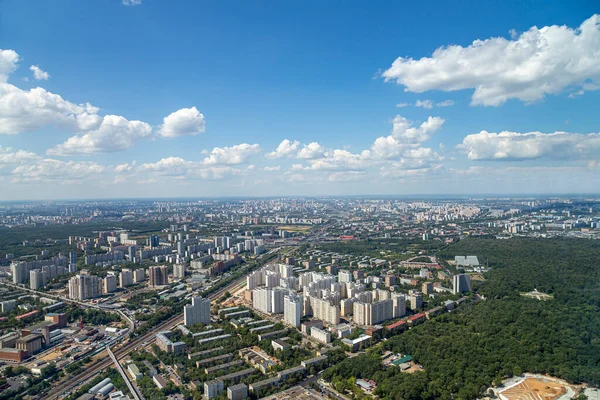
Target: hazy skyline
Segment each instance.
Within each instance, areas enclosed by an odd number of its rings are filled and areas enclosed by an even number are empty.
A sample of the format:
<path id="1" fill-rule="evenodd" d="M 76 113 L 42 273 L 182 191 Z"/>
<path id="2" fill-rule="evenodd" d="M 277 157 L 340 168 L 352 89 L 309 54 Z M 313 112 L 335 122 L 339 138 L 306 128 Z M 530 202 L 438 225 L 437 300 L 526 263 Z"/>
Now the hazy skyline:
<path id="1" fill-rule="evenodd" d="M 304 2 L 300 4 L 222 2 L 215 4 L 127 0 L 97 3 L 66 1 L 60 4 L 7 0 L 0 7 L 0 200 L 26 199 L 334 195 L 597 193 L 600 176 L 600 112 L 600 16 L 593 2 L 508 3 L 458 8 L 451 2 L 394 4 Z"/>

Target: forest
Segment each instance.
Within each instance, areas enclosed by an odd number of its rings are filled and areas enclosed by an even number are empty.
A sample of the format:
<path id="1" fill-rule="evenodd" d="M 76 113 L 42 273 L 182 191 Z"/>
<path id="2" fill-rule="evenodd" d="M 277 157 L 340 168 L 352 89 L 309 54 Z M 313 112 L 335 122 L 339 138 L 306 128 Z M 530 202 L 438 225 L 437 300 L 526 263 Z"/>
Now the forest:
<path id="1" fill-rule="evenodd" d="M 390 339 L 367 354 L 341 363 L 325 372 L 324 377 L 341 388 L 349 388 L 353 378 L 368 378 L 377 381 L 376 395 L 386 399 L 474 399 L 482 395 L 491 384 L 500 385 L 503 379 L 526 372 L 545 373 L 576 383 L 600 384 L 600 242 L 574 239 L 467 239 L 439 250 L 437 256 L 450 259 L 457 255 L 477 255 L 482 262 L 488 262 L 492 270 L 486 274 L 486 280 L 478 288 L 478 293 L 485 296 L 485 300 L 465 304 L 452 313 L 440 316 Z M 423 371 L 406 375 L 395 368 L 387 369 L 381 365 L 379 354 L 386 350 L 412 355 L 415 361 L 423 366 Z M 540 301 L 523 297 L 520 294 L 534 289 L 551 294 L 555 297 L 549 301 Z"/>

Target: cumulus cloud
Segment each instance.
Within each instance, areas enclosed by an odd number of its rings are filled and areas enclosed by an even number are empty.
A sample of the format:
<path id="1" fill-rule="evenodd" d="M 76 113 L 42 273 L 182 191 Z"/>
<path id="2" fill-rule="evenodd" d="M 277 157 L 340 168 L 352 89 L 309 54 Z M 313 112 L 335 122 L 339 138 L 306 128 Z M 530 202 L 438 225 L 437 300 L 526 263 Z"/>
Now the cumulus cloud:
<path id="1" fill-rule="evenodd" d="M 432 109 L 433 107 L 433 102 L 430 100 L 426 100 L 420 101 L 422 100 L 417 100 L 415 103 L 415 107 L 419 107 L 428 109 Z"/>
<path id="2" fill-rule="evenodd" d="M 135 142 L 142 138 L 150 136 L 152 132 L 152 127 L 147 123 L 140 121 L 130 121 L 121 116 L 113 115 L 106 115 L 97 129 L 71 137 L 66 141 L 47 151 L 47 155 L 61 156 L 65 156 L 81 154 L 89 154 L 113 152 L 125 150 L 131 148 Z"/>
<path id="3" fill-rule="evenodd" d="M 211 165 L 228 165 L 242 164 L 246 163 L 253 154 L 259 153 L 262 150 L 258 144 L 251 144 L 244 143 L 228 147 L 215 147 L 204 160 L 204 164 Z"/>
<path id="4" fill-rule="evenodd" d="M 313 142 L 305 146 L 297 153 L 297 158 L 304 159 L 313 159 L 325 157 L 326 149 L 317 142 Z"/>
<path id="5" fill-rule="evenodd" d="M 131 172 L 133 171 L 136 164 L 136 161 L 134 161 L 130 163 L 126 163 L 118 165 L 115 168 L 115 172 L 118 173 L 126 173 Z"/>
<path id="6" fill-rule="evenodd" d="M 198 111 L 196 107 L 192 107 L 190 108 L 183 108 L 172 113 L 163 119 L 163 124 L 159 130 L 159 134 L 164 137 L 173 138 L 181 136 L 185 136 L 194 135 L 205 132 L 205 119 L 203 114 Z"/>
<path id="7" fill-rule="evenodd" d="M 410 106 L 412 104 L 405 102 L 401 103 L 396 104 L 397 109 L 398 108 L 402 108 Z"/>
<path id="8" fill-rule="evenodd" d="M 9 75 L 15 71 L 19 60 L 18 54 L 12 50 L 0 50 L 0 134 L 16 134 L 33 131 L 49 126 L 53 126 L 77 133 L 66 141 L 47 151 L 48 155 L 69 156 L 67 155 L 104 153 L 129 149 L 139 139 L 153 137 L 153 128 L 143 121 L 131 121 L 119 115 L 98 115 L 99 109 L 89 103 L 77 104 L 67 101 L 60 96 L 39 87 L 28 90 L 23 90 L 6 82 Z M 177 110 L 163 119 L 163 123 L 158 130 L 158 135 L 164 137 L 176 137 L 186 135 L 194 135 L 205 131 L 204 116 L 194 107 Z M 33 64 L 30 68 L 37 80 L 49 79 L 49 74 Z"/>
<path id="9" fill-rule="evenodd" d="M 295 156 L 297 152 L 300 145 L 300 141 L 291 141 L 285 138 L 278 146 L 275 151 L 266 154 L 266 157 L 273 159 Z"/>
<path id="10" fill-rule="evenodd" d="M 0 83 L 7 81 L 10 74 L 11 74 L 16 70 L 19 59 L 19 55 L 14 51 L 9 49 L 10 50 L 4 50 L 0 48 Z"/>
<path id="11" fill-rule="evenodd" d="M 311 170 L 330 170 L 351 171 L 362 170 L 368 167 L 363 156 L 361 155 L 352 153 L 346 150 L 336 149 L 326 155 L 327 157 L 309 160 L 309 166 L 304 169 Z"/>
<path id="12" fill-rule="evenodd" d="M 94 162 L 86 162 L 64 161 L 46 158 L 47 159 L 40 159 L 35 162 L 17 166 L 11 173 L 13 183 L 44 183 L 48 182 L 69 183 L 81 183 L 86 179 L 92 176 L 98 176 L 105 171 L 105 167 Z"/>
<path id="13" fill-rule="evenodd" d="M 122 4 L 128 6 L 133 6 L 140 5 L 142 4 L 142 0 L 122 0 Z"/>
<path id="14" fill-rule="evenodd" d="M 565 26 L 547 26 L 540 28 L 534 27 L 511 39 L 499 37 L 482 40 L 476 40 L 469 46 L 452 45 L 438 48 L 431 56 L 418 59 L 400 57 L 395 60 L 390 68 L 382 73 L 386 81 L 395 81 L 405 87 L 405 91 L 421 93 L 432 90 L 453 91 L 473 88 L 472 105 L 498 106 L 509 99 L 517 99 L 527 102 L 539 100 L 548 94 L 557 94 L 568 88 L 581 88 L 586 83 L 597 84 L 600 80 L 600 15 L 593 15 L 576 29 Z"/>
<path id="15" fill-rule="evenodd" d="M 467 135 L 458 148 L 466 152 L 470 160 L 530 160 L 542 158 L 567 159 L 585 160 L 591 157 L 598 157 L 600 150 L 600 133 L 582 134 L 562 132 L 549 133 L 533 132 L 525 133 L 509 132 L 491 133 L 484 130 L 476 134 Z"/>
<path id="16" fill-rule="evenodd" d="M 22 150 L 16 150 L 16 151 L 9 147 L 4 147 L 0 146 L 0 167 L 4 165 L 12 165 L 25 163 L 37 160 L 42 158 L 35 153 Z"/>
<path id="17" fill-rule="evenodd" d="M 168 177 L 178 179 L 222 180 L 235 175 L 242 175 L 246 173 L 251 172 L 253 168 L 240 169 L 229 166 L 209 165 L 203 162 L 193 161 L 186 160 L 180 157 L 166 157 L 154 163 L 145 163 L 135 168 L 136 180 L 140 177 L 146 180 L 152 179 L 156 182 L 158 177 Z"/>
<path id="18" fill-rule="evenodd" d="M 50 74 L 48 72 L 44 71 L 39 67 L 35 65 L 31 65 L 29 69 L 33 72 L 33 75 L 34 79 L 39 80 L 47 80 L 50 78 Z"/>
<path id="19" fill-rule="evenodd" d="M 267 166 L 262 169 L 267 172 L 271 172 L 280 171 L 281 167 L 279 166 Z"/>
<path id="20" fill-rule="evenodd" d="M 65 100 L 60 96 L 47 91 L 40 87 L 25 91 L 7 83 L 0 83 L 0 134 L 17 134 L 36 130 L 46 126 L 53 125 L 73 130 L 87 130 L 96 128 L 103 118 L 97 115 L 98 109 L 90 104 L 75 104 Z"/>
<path id="21" fill-rule="evenodd" d="M 426 141 L 430 138 L 432 134 L 439 130 L 444 124 L 445 120 L 439 117 L 435 117 L 429 116 L 427 120 L 417 127 L 414 127 L 411 121 L 400 115 L 397 115 L 393 121 L 393 127 L 391 136 L 397 139 L 400 139 L 408 143 L 418 143 Z"/>

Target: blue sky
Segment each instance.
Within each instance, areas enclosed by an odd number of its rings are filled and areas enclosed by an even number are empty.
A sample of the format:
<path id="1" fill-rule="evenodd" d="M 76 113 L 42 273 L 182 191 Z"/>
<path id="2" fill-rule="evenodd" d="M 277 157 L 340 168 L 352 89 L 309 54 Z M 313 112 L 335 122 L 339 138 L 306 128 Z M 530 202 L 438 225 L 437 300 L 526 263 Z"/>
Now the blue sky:
<path id="1" fill-rule="evenodd" d="M 5 0 L 0 2 L 0 139 L 0 200 L 77 197 L 359 194 L 597 192 L 600 145 L 599 129 L 600 79 L 600 45 L 599 8 L 593 1 L 531 2 L 335 2 L 215 2 L 143 0 L 127 6 L 123 1 L 29 1 Z M 286 138 L 293 149 L 273 153 Z M 91 118 L 89 123 L 73 122 L 79 114 Z M 88 103 L 95 107 L 86 110 L 72 108 Z M 55 103 L 57 94 L 69 105 Z M 40 67 L 37 79 L 30 67 Z M 475 40 L 491 40 L 472 46 Z M 301 155 L 303 147 L 316 143 Z"/>

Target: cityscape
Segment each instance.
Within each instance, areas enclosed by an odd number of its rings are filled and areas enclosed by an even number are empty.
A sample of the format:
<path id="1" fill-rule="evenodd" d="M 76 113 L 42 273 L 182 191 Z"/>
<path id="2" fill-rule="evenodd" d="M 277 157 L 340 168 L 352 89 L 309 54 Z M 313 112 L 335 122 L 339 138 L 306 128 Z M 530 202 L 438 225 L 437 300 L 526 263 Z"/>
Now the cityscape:
<path id="1" fill-rule="evenodd" d="M 5 203 L 0 207 L 2 238 L 0 301 L 1 318 L 0 357 L 6 375 L 2 398 L 21 396 L 55 399 L 104 398 L 116 399 L 191 398 L 314 398 L 368 396 L 378 393 L 376 380 L 356 377 L 351 388 L 326 374 L 344 361 L 370 354 L 385 368 L 408 374 L 421 371 L 428 366 L 413 354 L 387 347 L 391 340 L 482 303 L 494 303 L 484 287 L 500 261 L 486 250 L 462 250 L 461 243 L 518 242 L 530 246 L 538 240 L 595 243 L 600 236 L 600 198 L 488 198 L 419 200 L 372 198 L 301 198 L 210 200 L 136 200 Z M 537 287 L 519 294 L 536 302 L 554 302 L 554 294 Z M 563 390 L 593 394 L 593 389 L 566 383 Z M 501 384 L 491 388 L 489 396 L 502 396 L 507 389 Z"/>
<path id="2" fill-rule="evenodd" d="M 600 3 L 596 0 L 414 1 L 317 1 L 0 0 L 0 400 L 600 400 Z"/>

